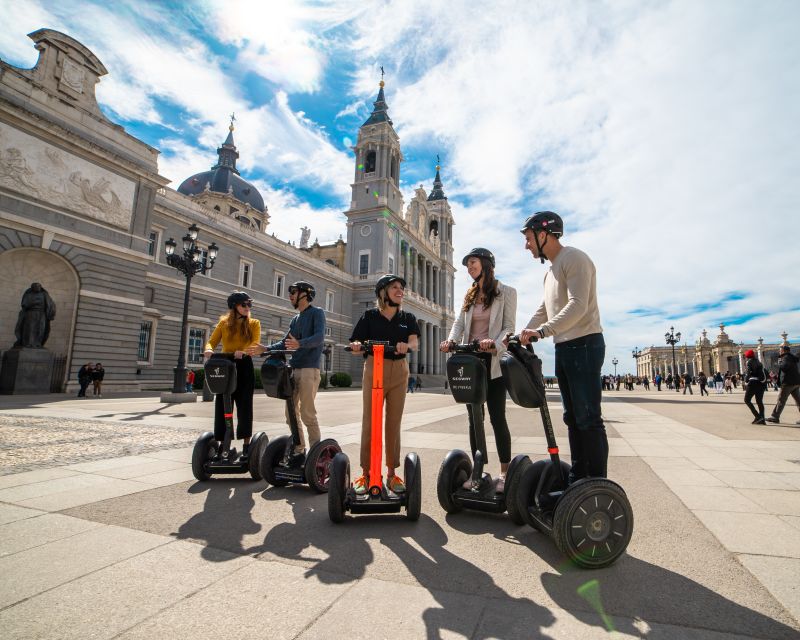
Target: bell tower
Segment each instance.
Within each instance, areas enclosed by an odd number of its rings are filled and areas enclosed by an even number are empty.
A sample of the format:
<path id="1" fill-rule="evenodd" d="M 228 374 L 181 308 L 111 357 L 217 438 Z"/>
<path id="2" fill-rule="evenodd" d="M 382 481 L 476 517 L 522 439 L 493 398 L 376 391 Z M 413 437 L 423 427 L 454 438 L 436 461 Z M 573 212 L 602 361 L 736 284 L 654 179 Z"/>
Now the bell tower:
<path id="1" fill-rule="evenodd" d="M 372 113 L 359 129 L 357 141 L 353 148 L 355 169 L 350 208 L 345 214 L 348 220 L 346 270 L 362 279 L 374 283 L 380 275 L 398 270 L 398 229 L 402 224 L 403 199 L 400 189 L 400 166 L 403 160 L 399 139 L 389 115 L 384 92 L 385 83 L 381 78 L 377 98 L 373 103 Z"/>

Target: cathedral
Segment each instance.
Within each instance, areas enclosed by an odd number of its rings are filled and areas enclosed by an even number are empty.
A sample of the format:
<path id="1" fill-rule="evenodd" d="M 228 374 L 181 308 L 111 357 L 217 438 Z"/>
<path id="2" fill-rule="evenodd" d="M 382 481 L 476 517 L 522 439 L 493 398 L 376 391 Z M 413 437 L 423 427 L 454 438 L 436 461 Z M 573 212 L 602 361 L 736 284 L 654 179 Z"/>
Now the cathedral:
<path id="1" fill-rule="evenodd" d="M 170 388 L 180 349 L 185 350 L 188 367 L 201 367 L 203 347 L 220 316 L 227 311 L 226 296 L 233 290 L 245 290 L 254 299 L 254 316 L 262 322 L 262 343 L 283 337 L 295 312 L 288 300 L 288 286 L 299 279 L 311 282 L 318 292 L 313 303 L 327 312 L 326 355 L 320 367 L 328 373 L 347 372 L 359 383 L 362 362 L 343 351 L 357 318 L 374 303 L 374 283 L 384 273 L 397 273 L 407 280 L 404 307 L 418 318 L 422 336 L 419 351 L 411 355 L 411 372 L 425 376 L 444 375 L 444 355 L 437 350 L 454 319 L 453 217 L 437 164 L 431 192 L 420 185 L 406 203 L 400 185 L 403 156 L 381 82 L 370 116 L 359 129 L 354 148 L 352 194 L 341 238 L 330 244 L 309 243 L 309 230 L 304 228 L 299 245 L 273 237 L 269 227 L 271 213 L 261 194 L 238 170 L 233 120 L 211 168 L 184 179 L 176 191 L 158 171 L 158 150 L 131 135 L 104 115 L 95 99 L 95 86 L 108 71 L 90 50 L 70 36 L 45 28 L 29 34 L 40 56 L 33 69 L 21 69 L 0 61 L 0 272 L 4 274 L 6 300 L 0 309 L 0 351 L 12 348 L 21 295 L 35 282 L 41 283 L 56 305 L 46 346 L 54 356 L 49 390 L 73 392 L 78 388 L 77 373 L 83 364 L 102 362 L 106 372 L 104 388 L 115 392 Z M 198 260 L 205 267 L 191 279 L 185 336 L 182 329 L 187 278 L 167 262 L 167 252 L 195 228 Z"/>

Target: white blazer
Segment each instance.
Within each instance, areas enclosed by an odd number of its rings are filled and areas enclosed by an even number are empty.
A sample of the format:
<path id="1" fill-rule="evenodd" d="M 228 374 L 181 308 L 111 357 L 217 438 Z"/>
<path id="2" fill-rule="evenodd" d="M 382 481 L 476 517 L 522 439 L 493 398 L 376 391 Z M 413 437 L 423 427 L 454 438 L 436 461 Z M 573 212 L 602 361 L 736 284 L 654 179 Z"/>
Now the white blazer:
<path id="1" fill-rule="evenodd" d="M 492 355 L 490 378 L 494 379 L 502 376 L 499 360 L 506 350 L 502 342 L 507 333 L 514 331 L 517 301 L 517 293 L 515 289 L 498 281 L 498 287 L 500 294 L 495 299 L 490 309 L 489 337 L 495 341 L 497 353 Z M 447 340 L 462 343 L 469 339 L 471 323 L 474 305 L 466 311 L 461 311 L 450 332 Z"/>

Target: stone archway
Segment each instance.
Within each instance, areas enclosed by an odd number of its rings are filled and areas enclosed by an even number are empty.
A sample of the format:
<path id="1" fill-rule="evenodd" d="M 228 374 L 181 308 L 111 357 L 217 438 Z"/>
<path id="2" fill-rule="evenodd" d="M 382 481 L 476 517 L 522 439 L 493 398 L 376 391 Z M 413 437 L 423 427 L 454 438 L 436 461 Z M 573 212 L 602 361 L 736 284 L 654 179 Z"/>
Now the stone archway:
<path id="1" fill-rule="evenodd" d="M 0 253 L 0 270 L 6 283 L 3 291 L 5 297 L 4 303 L 0 307 L 0 350 L 10 349 L 15 341 L 14 331 L 19 313 L 22 295 L 33 282 L 39 282 L 46 289 L 56 305 L 56 316 L 51 325 L 50 335 L 45 347 L 56 355 L 65 357 L 63 383 L 68 372 L 80 284 L 77 272 L 67 260 L 54 252 L 37 248 L 16 248 Z"/>

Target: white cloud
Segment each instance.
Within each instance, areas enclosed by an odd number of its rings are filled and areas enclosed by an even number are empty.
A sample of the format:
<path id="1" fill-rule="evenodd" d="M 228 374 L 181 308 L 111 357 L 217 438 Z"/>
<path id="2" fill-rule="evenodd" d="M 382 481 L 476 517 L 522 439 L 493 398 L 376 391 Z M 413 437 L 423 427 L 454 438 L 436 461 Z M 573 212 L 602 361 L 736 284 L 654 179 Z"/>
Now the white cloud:
<path id="1" fill-rule="evenodd" d="M 456 217 L 456 254 L 464 255 L 477 237 L 504 248 L 527 213 L 546 207 L 563 213 L 568 227 L 565 242 L 585 249 L 597 264 L 601 310 L 609 347 L 621 360 L 632 347 L 658 340 L 675 315 L 691 338 L 726 318 L 759 311 L 771 314 L 731 328 L 732 335 L 745 340 L 769 328 L 774 342 L 778 323 L 790 323 L 796 338 L 800 332 L 800 314 L 785 314 L 798 298 L 794 251 L 781 237 L 792 224 L 799 159 L 798 134 L 800 46 L 796 37 L 797 4 L 655 2 L 617 3 L 493 5 L 492 10 L 469 3 L 393 3 L 383 5 L 378 20 L 394 26 L 390 33 L 360 27 L 356 45 L 402 75 L 387 84 L 387 98 L 404 146 L 442 144 L 449 160 L 444 180 Z M 510 279 L 538 302 L 542 269 L 520 250 L 508 256 Z M 733 290 L 746 292 L 748 299 L 698 313 L 686 311 L 699 303 L 714 301 Z M 665 310 L 659 318 L 633 318 L 626 312 L 644 306 Z M 369 60 L 356 79 L 356 87 L 374 71 Z M 468 209 L 455 206 L 466 195 L 474 202 Z"/>

